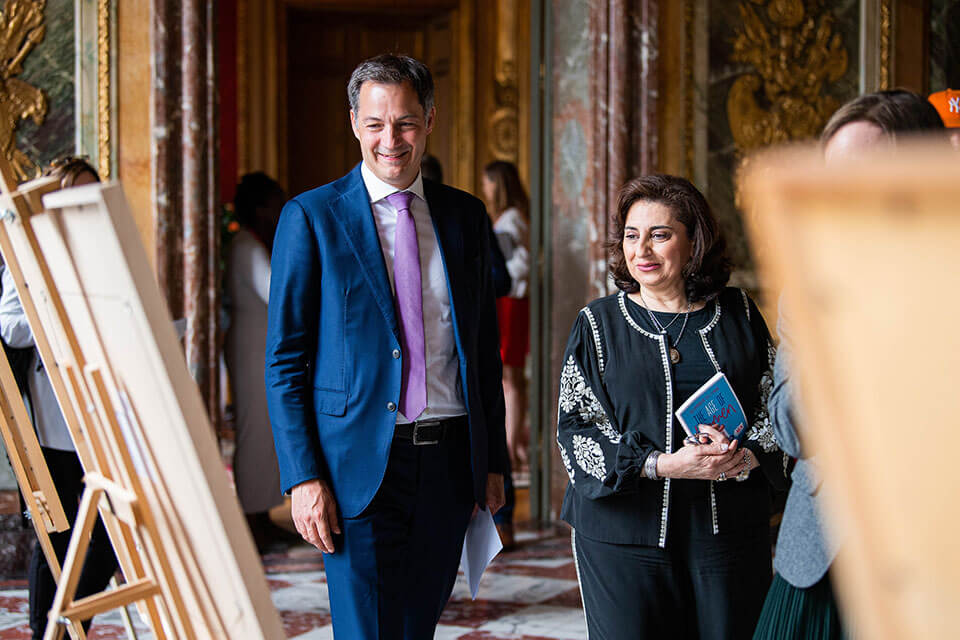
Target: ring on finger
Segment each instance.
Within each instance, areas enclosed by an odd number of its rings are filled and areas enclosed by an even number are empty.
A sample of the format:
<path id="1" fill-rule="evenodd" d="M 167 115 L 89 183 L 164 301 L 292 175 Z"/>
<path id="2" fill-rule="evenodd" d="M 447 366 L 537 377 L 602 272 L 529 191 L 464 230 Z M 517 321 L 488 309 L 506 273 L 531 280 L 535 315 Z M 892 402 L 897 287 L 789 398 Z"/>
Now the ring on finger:
<path id="1" fill-rule="evenodd" d="M 721 471 L 717 479 L 719 481 L 725 481 L 726 479 L 726 473 Z"/>

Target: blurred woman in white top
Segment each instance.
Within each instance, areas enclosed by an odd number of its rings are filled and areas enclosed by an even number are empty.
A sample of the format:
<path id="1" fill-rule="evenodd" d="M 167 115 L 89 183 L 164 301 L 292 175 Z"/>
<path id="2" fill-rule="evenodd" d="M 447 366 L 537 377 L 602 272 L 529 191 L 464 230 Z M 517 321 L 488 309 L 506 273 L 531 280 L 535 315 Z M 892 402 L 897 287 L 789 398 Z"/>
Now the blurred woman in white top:
<path id="1" fill-rule="evenodd" d="M 225 278 L 226 300 L 230 321 L 226 337 L 224 355 L 232 389 L 236 420 L 236 444 L 233 469 L 238 497 L 259 550 L 264 554 L 272 544 L 287 538 L 272 523 L 268 516 L 269 509 L 283 502 L 277 461 L 267 409 L 264 376 L 264 361 L 270 277 L 270 258 L 275 230 L 286 195 L 278 183 L 262 172 L 243 175 L 237 187 L 234 203 L 239 229 L 231 240 Z"/>
<path id="2" fill-rule="evenodd" d="M 509 294 L 497 300 L 506 413 L 506 436 L 513 470 L 518 470 L 526 466 L 528 435 L 525 427 L 526 407 L 526 389 L 525 364 L 529 346 L 529 306 L 528 289 L 530 266 L 529 239 L 529 199 L 520 179 L 516 166 L 510 162 L 496 161 L 486 165 L 483 173 L 482 186 L 493 228 L 505 260 L 512 284 Z"/>

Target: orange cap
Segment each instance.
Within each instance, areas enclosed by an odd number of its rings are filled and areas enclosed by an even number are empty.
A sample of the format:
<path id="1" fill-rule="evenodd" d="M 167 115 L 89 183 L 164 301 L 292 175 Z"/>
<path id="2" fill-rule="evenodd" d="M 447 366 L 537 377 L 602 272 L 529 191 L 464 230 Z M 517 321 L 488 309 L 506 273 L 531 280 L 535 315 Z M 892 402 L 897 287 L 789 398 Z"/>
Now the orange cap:
<path id="1" fill-rule="evenodd" d="M 931 104 L 936 108 L 943 121 L 945 126 L 949 128 L 956 128 L 960 127 L 960 91 L 947 89 L 930 95 L 928 99 Z"/>

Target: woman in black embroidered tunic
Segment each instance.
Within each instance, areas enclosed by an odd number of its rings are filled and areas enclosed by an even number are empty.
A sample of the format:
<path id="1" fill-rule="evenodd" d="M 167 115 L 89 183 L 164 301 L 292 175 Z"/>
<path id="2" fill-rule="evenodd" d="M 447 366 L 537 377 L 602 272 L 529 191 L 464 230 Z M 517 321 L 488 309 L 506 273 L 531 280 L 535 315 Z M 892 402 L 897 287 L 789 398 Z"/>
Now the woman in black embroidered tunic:
<path id="1" fill-rule="evenodd" d="M 741 290 L 725 287 L 730 271 L 719 226 L 703 196 L 686 179 L 659 175 L 634 179 L 621 189 L 610 248 L 610 271 L 621 292 L 589 303 L 576 318 L 564 355 L 559 402 L 558 446 L 570 480 L 560 516 L 574 528 L 573 541 L 590 640 L 649 638 L 750 638 L 772 576 L 769 540 L 769 484 L 786 487 L 787 459 L 777 446 L 766 412 L 774 353 L 768 330 L 754 302 Z M 722 432 L 702 426 L 701 444 L 689 443 L 673 412 L 718 370 L 725 373 L 748 415 L 749 428 L 739 441 L 729 441 Z"/>

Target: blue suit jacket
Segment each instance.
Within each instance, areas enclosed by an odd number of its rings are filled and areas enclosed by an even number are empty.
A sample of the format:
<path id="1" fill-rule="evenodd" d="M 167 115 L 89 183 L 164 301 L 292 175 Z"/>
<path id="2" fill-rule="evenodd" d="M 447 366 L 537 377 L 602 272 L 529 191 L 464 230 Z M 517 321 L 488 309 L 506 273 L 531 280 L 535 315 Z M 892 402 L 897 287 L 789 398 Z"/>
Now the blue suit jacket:
<path id="1" fill-rule="evenodd" d="M 402 348 L 393 297 L 368 196 L 358 166 L 343 178 L 295 197 L 284 206 L 273 246 L 265 372 L 268 404 L 284 492 L 305 481 L 319 477 L 330 482 L 344 517 L 356 516 L 369 504 L 381 483 L 389 455 L 397 413 L 387 405 L 399 403 L 402 361 L 392 354 Z M 481 201 L 458 190 L 424 179 L 424 191 L 440 246 L 450 294 L 461 390 L 469 417 L 472 469 L 477 503 L 484 504 L 487 472 L 503 473 L 507 468 L 501 367 L 489 254 L 489 221 Z"/>

